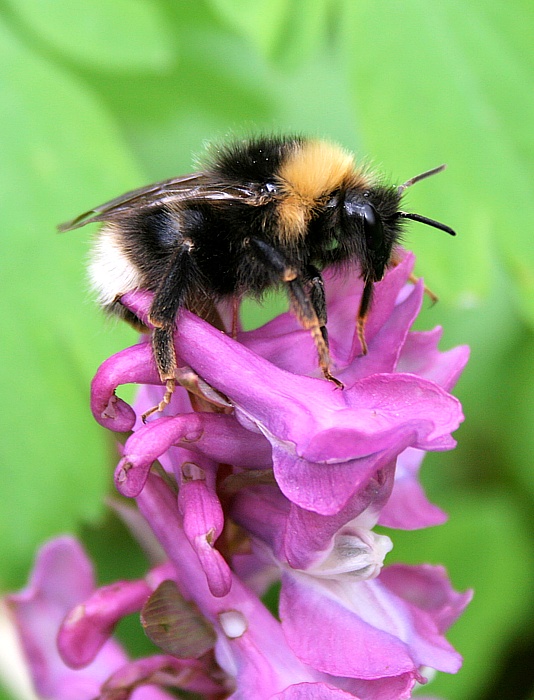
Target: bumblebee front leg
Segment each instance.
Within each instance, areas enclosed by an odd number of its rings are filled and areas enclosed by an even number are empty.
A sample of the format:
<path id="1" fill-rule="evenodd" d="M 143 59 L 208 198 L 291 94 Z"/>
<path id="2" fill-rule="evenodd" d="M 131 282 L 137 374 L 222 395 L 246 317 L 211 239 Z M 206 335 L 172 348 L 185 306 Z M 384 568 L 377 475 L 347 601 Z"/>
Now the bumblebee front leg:
<path id="1" fill-rule="evenodd" d="M 365 326 L 367 318 L 371 305 L 374 288 L 374 284 L 372 279 L 367 279 L 364 281 L 364 285 L 356 322 L 357 334 L 361 347 L 362 355 L 366 355 L 368 351 L 367 344 L 365 337 Z"/>
<path id="2" fill-rule="evenodd" d="M 276 273 L 280 280 L 286 284 L 296 314 L 299 321 L 304 328 L 310 331 L 318 353 L 319 365 L 325 378 L 334 383 L 341 389 L 345 386 L 330 373 L 331 362 L 325 325 L 326 321 L 326 305 L 324 299 L 324 290 L 322 290 L 322 280 L 317 270 L 311 267 L 307 268 L 315 275 L 308 280 L 312 286 L 311 297 L 305 289 L 305 281 L 299 276 L 298 271 L 289 264 L 281 253 L 268 244 L 258 239 L 250 239 L 251 244 L 264 262 Z M 315 310 L 317 305 L 319 313 Z"/>

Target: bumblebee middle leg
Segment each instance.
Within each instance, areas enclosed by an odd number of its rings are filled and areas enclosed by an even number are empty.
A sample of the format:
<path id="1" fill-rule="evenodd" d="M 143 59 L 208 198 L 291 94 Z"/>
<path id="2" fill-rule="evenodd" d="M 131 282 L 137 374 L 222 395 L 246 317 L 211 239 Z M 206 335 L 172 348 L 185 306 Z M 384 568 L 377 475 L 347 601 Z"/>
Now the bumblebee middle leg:
<path id="1" fill-rule="evenodd" d="M 251 237 L 250 242 L 259 256 L 277 275 L 279 279 L 287 285 L 288 292 L 298 319 L 302 326 L 310 331 L 318 353 L 319 365 L 325 378 L 334 383 L 341 389 L 344 385 L 330 373 L 331 361 L 325 324 L 326 320 L 326 306 L 321 276 L 314 267 L 309 266 L 307 270 L 307 279 L 300 276 L 298 271 L 288 263 L 281 253 L 265 242 Z M 306 282 L 311 283 L 311 294 L 306 291 Z"/>
<path id="2" fill-rule="evenodd" d="M 321 332 L 326 343 L 328 346 L 327 315 L 327 310 L 324 283 L 323 279 L 319 271 L 315 266 L 309 265 L 306 271 L 309 278 L 310 290 L 310 300 L 318 318 Z"/>

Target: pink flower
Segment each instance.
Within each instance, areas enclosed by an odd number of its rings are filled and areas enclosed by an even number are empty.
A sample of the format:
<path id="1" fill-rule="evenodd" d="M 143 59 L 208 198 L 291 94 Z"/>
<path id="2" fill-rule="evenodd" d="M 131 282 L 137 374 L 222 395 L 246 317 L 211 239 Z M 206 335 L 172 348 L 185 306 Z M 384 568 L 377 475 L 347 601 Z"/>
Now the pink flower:
<path id="1" fill-rule="evenodd" d="M 19 593 L 8 596 L 6 600 L 12 612 L 36 689 L 40 697 L 58 700 L 92 700 L 100 695 L 102 686 L 114 674 L 119 673 L 128 665 L 128 658 L 118 643 L 111 639 L 110 634 L 100 636 L 99 653 L 81 664 L 75 663 L 69 666 L 61 656 L 57 646 L 57 638 L 61 623 L 69 612 L 79 610 L 79 605 L 93 594 L 94 586 L 92 566 L 79 544 L 71 537 L 62 537 L 50 542 L 41 549 L 28 587 Z M 155 686 L 137 688 L 133 697 L 137 700 L 165 700 L 171 697 Z M 127 604 L 115 618 L 115 623 L 127 610 Z"/>
<path id="2" fill-rule="evenodd" d="M 390 547 L 388 538 L 371 533 L 373 505 L 334 539 L 335 543 L 320 563 L 299 572 L 280 560 L 276 563 L 283 575 L 280 603 L 281 624 L 269 613 L 257 595 L 243 584 L 238 574 L 232 570 L 229 591 L 223 596 L 212 594 L 199 558 L 187 538 L 176 498 L 161 479 L 151 474 L 138 500 L 140 510 L 169 559 L 140 581 L 123 581 L 95 590 L 90 565 L 79 545 L 69 538 L 58 539 L 42 549 L 29 590 L 10 598 L 37 688 L 44 698 L 129 697 L 152 699 L 167 697 L 155 684 L 173 685 L 214 698 L 224 694 L 233 698 L 265 700 L 278 697 L 357 698 L 368 700 L 408 698 L 416 681 L 422 681 L 421 668 L 424 664 L 452 672 L 459 666 L 459 658 L 442 636 L 470 597 L 453 593 L 440 567 L 391 567 L 380 572 L 383 557 Z M 210 654 L 185 659 L 166 654 L 130 662 L 111 637 L 115 625 L 122 616 L 140 609 L 163 581 L 172 581 L 186 601 L 191 601 L 214 633 L 213 662 Z M 196 641 L 182 642 L 192 649 Z M 173 633 L 180 638 L 179 627 Z"/>
<path id="3" fill-rule="evenodd" d="M 380 513 L 380 507 L 389 489 L 385 475 L 371 486 L 362 511 L 344 524 L 327 540 L 322 538 L 321 524 L 308 519 L 309 537 L 322 544 L 322 552 L 317 546 L 315 560 L 297 561 L 292 549 L 293 561 L 287 557 L 292 527 L 293 508 L 281 494 L 271 487 L 259 487 L 236 497 L 232 517 L 254 537 L 256 562 L 254 566 L 239 560 L 243 577 L 252 571 L 251 584 L 261 593 L 261 583 L 258 590 L 258 571 L 263 567 L 278 566 L 281 572 L 280 615 L 283 629 L 289 645 L 299 658 L 315 668 L 329 674 L 358 680 L 358 693 L 367 697 L 370 691 L 363 689 L 367 681 L 396 684 L 402 679 L 414 683 L 422 680 L 420 669 L 425 666 L 452 673 L 458 670 L 461 659 L 442 635 L 469 602 L 471 594 L 458 594 L 453 591 L 442 568 L 426 566 L 414 567 L 393 566 L 382 569 L 383 558 L 391 548 L 390 538 L 374 534 L 372 529 Z"/>
<path id="4" fill-rule="evenodd" d="M 351 314 L 357 306 L 362 282 L 354 275 L 326 277 L 332 357 L 346 388 L 342 392 L 329 382 L 294 373 L 300 370 L 317 373 L 313 343 L 290 314 L 284 314 L 257 331 L 240 334 L 240 344 L 187 312 L 182 312 L 176 336 L 178 356 L 198 374 L 204 392 L 233 408 L 233 414 L 192 413 L 185 391 L 177 391 L 165 416 L 140 426 L 128 440 L 116 472 L 116 486 L 125 496 L 139 495 L 151 466 L 157 458 L 183 484 L 181 464 L 208 458 L 209 468 L 200 470 L 205 476 L 184 488 L 183 507 L 194 523 L 202 512 L 205 521 L 196 524 L 198 534 L 217 539 L 222 529 L 222 512 L 213 485 L 218 463 L 231 464 L 235 470 L 271 470 L 278 486 L 290 503 L 291 521 L 283 537 L 289 562 L 299 568 L 315 557 L 314 547 L 324 547 L 324 541 L 365 507 L 360 500 L 377 472 L 396 475 L 382 504 L 381 523 L 404 528 L 422 527 L 444 521 L 444 513 L 427 501 L 416 476 L 425 451 L 450 449 L 455 443 L 450 434 L 463 418 L 459 403 L 449 393 L 467 359 L 467 349 L 462 347 L 441 354 L 437 349 L 439 331 L 411 334 L 408 330 L 421 305 L 422 286 L 405 285 L 413 265 L 413 256 L 409 255 L 378 286 L 367 330 L 369 354 L 361 357 Z M 136 414 L 114 395 L 114 388 L 122 381 L 150 382 L 137 405 L 141 411 L 160 401 L 161 393 L 149 345 L 145 342 L 116 355 L 102 366 L 93 383 L 93 410 L 97 419 L 108 427 L 123 430 L 132 428 Z M 204 546 L 206 569 L 212 585 L 224 591 L 229 581 L 222 562 Z M 128 295 L 124 301 L 140 316 L 145 318 L 150 298 L 145 294 Z M 201 508 L 186 505 L 194 487 L 198 496 L 211 488 L 211 495 Z"/>
<path id="5" fill-rule="evenodd" d="M 332 356 L 346 388 L 342 392 L 330 383 L 293 372 L 317 370 L 309 360 L 315 351 L 308 335 L 288 313 L 255 332 L 241 334 L 239 344 L 187 312 L 182 313 L 176 338 L 178 354 L 202 379 L 228 399 L 234 410 L 232 417 L 192 414 L 179 394 L 169 409 L 165 425 L 161 419 L 139 429 L 127 444 L 116 478 L 119 489 L 130 497 L 138 493 L 152 463 L 173 445 L 184 445 L 215 460 L 250 468 L 262 469 L 272 466 L 276 482 L 286 497 L 304 509 L 326 515 L 338 513 L 383 463 L 386 455 L 395 458 L 409 447 L 425 450 L 446 450 L 456 445 L 450 434 L 463 419 L 459 403 L 448 392 L 468 358 L 466 347 L 440 354 L 436 348 L 437 334 L 409 336 L 408 331 L 421 303 L 422 286 L 404 286 L 414 260 L 409 256 L 377 286 L 376 301 L 367 327 L 369 355 L 359 356 L 353 322 L 348 324 L 348 310 L 357 308 L 356 299 L 362 284 L 356 277 L 326 279 L 330 313 Z M 93 385 L 93 410 L 98 421 L 112 429 L 127 430 L 134 426 L 135 413 L 114 396 L 114 389 L 122 381 L 159 384 L 148 344 L 142 343 L 115 356 L 101 367 Z M 141 316 L 146 315 L 150 297 L 138 294 L 125 296 L 124 303 Z M 151 402 L 157 401 L 159 387 L 151 395 Z M 266 360 L 262 355 L 276 359 L 276 365 Z M 218 439 L 209 439 L 216 428 Z M 410 372 L 398 372 L 404 365 Z M 308 344 L 310 352 L 300 352 Z"/>
<path id="6" fill-rule="evenodd" d="M 376 287 L 374 304 L 365 330 L 369 353 L 362 357 L 354 320 L 363 286 L 356 269 L 325 273 L 332 369 L 345 386 L 344 391 L 318 376 L 316 350 L 309 335 L 289 312 L 235 340 L 185 310 L 178 319 L 175 340 L 181 384 L 166 410 L 144 426 L 138 415 L 161 401 L 162 389 L 147 339 L 105 361 L 93 381 L 91 403 L 96 420 L 113 431 L 131 431 L 114 476 L 120 493 L 133 499 L 167 560 L 140 581 L 122 581 L 95 591 L 85 558 L 71 541 L 65 569 L 85 562 L 55 585 L 62 602 L 45 636 L 58 629 L 59 656 L 43 652 L 46 662 L 39 664 L 43 634 L 29 621 L 48 615 L 23 615 L 24 606 L 16 604 L 19 626 L 39 686 L 62 697 L 61 672 L 89 678 L 93 694 L 103 698 L 128 697 L 128 693 L 157 692 L 156 685 L 181 687 L 214 698 L 273 700 L 323 699 L 404 700 L 424 677 L 424 667 L 454 673 L 462 660 L 443 636 L 471 597 L 454 592 L 441 566 L 382 566 L 393 541 L 372 531 L 376 524 L 407 529 L 441 523 L 446 515 L 428 501 L 417 479 L 424 453 L 454 448 L 453 432 L 463 419 L 460 403 L 449 393 L 467 360 L 467 347 L 439 352 L 440 329 L 422 334 L 409 331 L 423 300 L 423 283 L 409 284 L 414 257 L 408 254 Z M 113 628 L 121 616 L 142 610 L 143 625 L 164 653 L 135 661 L 111 657 Z M 146 322 L 151 297 L 146 291 L 127 294 L 121 301 Z M 135 410 L 114 394 L 118 385 L 133 382 L 142 386 Z M 259 598 L 276 581 L 281 581 L 278 620 Z M 54 570 L 39 563 L 46 589 Z M 149 471 L 157 460 L 165 472 L 159 477 Z"/>

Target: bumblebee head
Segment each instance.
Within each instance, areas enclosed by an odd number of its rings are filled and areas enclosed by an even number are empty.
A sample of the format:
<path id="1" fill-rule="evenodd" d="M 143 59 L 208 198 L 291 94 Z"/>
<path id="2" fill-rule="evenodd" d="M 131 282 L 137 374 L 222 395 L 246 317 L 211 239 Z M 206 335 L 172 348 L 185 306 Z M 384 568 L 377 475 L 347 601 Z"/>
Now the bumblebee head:
<path id="1" fill-rule="evenodd" d="M 424 216 L 400 210 L 401 199 L 406 188 L 425 178 L 442 171 L 443 165 L 418 175 L 399 186 L 375 185 L 371 184 L 365 189 L 360 181 L 353 187 L 349 187 L 339 194 L 336 204 L 340 213 L 340 242 L 343 248 L 360 263 L 362 278 L 369 283 L 380 281 L 384 275 L 393 253 L 395 245 L 399 242 L 402 232 L 402 220 L 407 219 L 414 220 L 455 235 L 454 231 L 446 225 Z"/>
<path id="2" fill-rule="evenodd" d="M 388 187 L 374 187 L 364 190 L 359 187 L 346 190 L 340 203 L 341 215 L 341 235 L 345 240 L 345 245 L 354 249 L 354 256 L 359 260 L 363 279 L 375 282 L 383 278 L 395 244 L 399 239 L 401 232 L 401 226 L 398 215 L 398 209 L 400 198 L 396 188 Z"/>

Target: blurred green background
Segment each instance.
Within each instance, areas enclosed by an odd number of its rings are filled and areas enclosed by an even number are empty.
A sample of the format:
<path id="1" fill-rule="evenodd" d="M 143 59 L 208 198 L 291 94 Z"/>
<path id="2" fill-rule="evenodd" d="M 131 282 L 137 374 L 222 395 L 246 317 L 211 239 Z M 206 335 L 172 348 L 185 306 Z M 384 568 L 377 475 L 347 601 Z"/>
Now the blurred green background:
<path id="1" fill-rule="evenodd" d="M 110 491 L 115 455 L 114 440 L 94 423 L 88 408 L 89 381 L 102 359 L 136 338 L 129 328 L 104 321 L 90 297 L 84 272 L 90 230 L 55 234 L 55 225 L 128 189 L 192 170 L 206 140 L 265 132 L 295 132 L 333 139 L 371 162 L 397 183 L 445 161 L 448 171 L 408 191 L 409 208 L 447 223 L 458 231 L 457 239 L 416 224 L 411 225 L 407 245 L 418 254 L 418 271 L 441 299 L 437 306 L 425 305 L 418 327 L 444 326 L 443 350 L 461 342 L 472 345 L 472 358 L 457 389 L 467 414 L 454 452 L 428 455 L 422 476 L 431 498 L 451 514 L 449 524 L 420 532 L 392 533 L 396 547 L 390 560 L 445 563 L 457 589 L 475 588 L 475 600 L 448 636 L 466 659 L 457 676 L 439 675 L 426 692 L 450 700 L 532 699 L 533 609 L 534 389 L 534 49 L 534 4 L 529 0 L 430 1 L 426 0 L 174 0 L 0 0 L 0 168 L 2 304 L 0 383 L 2 420 L 0 537 L 2 590 L 22 586 L 37 546 L 43 539 L 64 531 L 79 532 L 99 559 L 102 579 L 135 575 L 143 569 L 124 530 L 105 511 L 103 496 Z M 257 317 L 249 306 L 248 324 L 257 324 L 274 311 L 265 307 Z"/>

